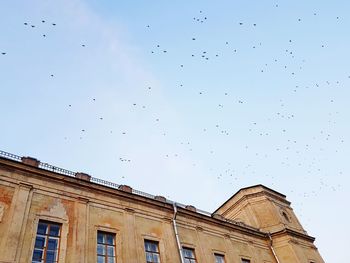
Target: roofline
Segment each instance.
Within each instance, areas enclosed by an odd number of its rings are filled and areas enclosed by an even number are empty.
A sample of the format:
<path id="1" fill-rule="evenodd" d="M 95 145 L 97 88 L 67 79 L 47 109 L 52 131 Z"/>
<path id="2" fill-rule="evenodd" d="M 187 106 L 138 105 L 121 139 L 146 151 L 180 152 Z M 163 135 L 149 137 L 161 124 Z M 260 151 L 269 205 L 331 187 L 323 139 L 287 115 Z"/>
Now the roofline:
<path id="1" fill-rule="evenodd" d="M 103 192 L 107 194 L 115 195 L 122 199 L 128 199 L 137 202 L 142 202 L 146 205 L 151 205 L 159 207 L 163 209 L 167 209 L 171 212 L 173 212 L 173 204 L 166 201 L 160 201 L 149 197 L 127 192 L 103 185 L 98 184 L 94 182 L 82 180 L 77 178 L 51 171 L 46 170 L 39 167 L 35 167 L 30 165 L 6 158 L 0 157 L 0 169 L 10 169 L 26 175 L 45 178 L 45 180 L 49 180 L 58 181 L 63 184 L 68 183 L 83 188 L 87 188 Z M 177 206 L 179 211 L 182 216 L 190 216 L 194 218 L 200 219 L 208 223 L 216 223 L 244 234 L 265 239 L 267 238 L 267 233 L 260 231 L 260 230 L 247 225 L 241 225 L 238 223 L 218 219 L 211 216 L 210 213 L 206 214 L 200 212 L 200 210 L 192 211 L 182 206 L 178 203 L 174 202 Z"/>
<path id="2" fill-rule="evenodd" d="M 215 213 L 223 207 L 233 198 L 239 193 L 244 190 L 251 189 L 249 188 L 261 187 L 274 193 L 283 197 L 284 198 L 286 198 L 286 195 L 283 194 L 266 186 L 262 184 L 258 184 L 256 185 L 245 187 L 240 189 L 224 202 L 220 207 L 216 209 L 213 213 Z"/>
<path id="3" fill-rule="evenodd" d="M 116 195 L 120 198 L 125 199 L 131 199 L 137 202 L 140 201 L 147 205 L 151 205 L 166 209 L 173 211 L 173 203 L 178 206 L 179 210 L 183 216 L 191 216 L 200 219 L 209 223 L 218 223 L 223 226 L 233 229 L 241 233 L 265 239 L 266 239 L 269 234 L 248 225 L 241 225 L 241 224 L 231 220 L 215 218 L 214 215 L 217 210 L 211 214 L 197 209 L 194 211 L 189 210 L 181 204 L 169 200 L 163 201 L 158 200 L 149 196 L 136 193 L 128 192 L 109 186 L 90 181 L 83 180 L 78 178 L 39 167 L 32 166 L 12 159 L 6 158 L 0 156 L 0 167 L 11 167 L 13 171 L 17 170 L 21 173 L 25 172 L 25 175 L 33 175 L 45 178 L 45 179 L 50 180 L 60 181 L 60 183 L 70 183 L 74 185 L 78 185 L 83 188 L 89 187 L 91 190 L 91 185 L 94 190 L 103 192 L 109 194 Z M 222 205 L 219 209 L 242 190 L 260 186 L 281 196 L 284 197 L 286 196 L 263 185 L 260 184 L 243 188 L 238 191 L 228 200 Z M 299 233 L 292 230 L 288 229 L 287 233 L 297 236 L 312 242 L 314 241 L 314 237 Z M 283 234 L 287 231 L 280 231 L 276 233 L 271 233 L 275 235 Z"/>

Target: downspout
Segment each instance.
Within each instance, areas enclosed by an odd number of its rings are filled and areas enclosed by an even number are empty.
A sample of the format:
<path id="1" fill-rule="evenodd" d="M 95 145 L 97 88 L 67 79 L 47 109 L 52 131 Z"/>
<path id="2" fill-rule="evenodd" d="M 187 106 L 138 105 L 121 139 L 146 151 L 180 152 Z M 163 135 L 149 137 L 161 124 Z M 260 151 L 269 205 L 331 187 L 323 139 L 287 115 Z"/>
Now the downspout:
<path id="1" fill-rule="evenodd" d="M 173 220 L 173 225 L 176 239 L 181 263 L 184 263 L 184 261 L 182 253 L 182 249 L 179 238 L 177 227 L 176 221 L 177 211 L 177 207 L 175 201 L 173 204 L 174 213 Z"/>
<path id="2" fill-rule="evenodd" d="M 277 254 L 276 254 L 274 249 L 273 246 L 273 240 L 269 232 L 268 235 L 270 241 L 270 245 L 269 245 L 272 252 L 277 263 L 280 263 L 279 258 L 278 260 Z"/>

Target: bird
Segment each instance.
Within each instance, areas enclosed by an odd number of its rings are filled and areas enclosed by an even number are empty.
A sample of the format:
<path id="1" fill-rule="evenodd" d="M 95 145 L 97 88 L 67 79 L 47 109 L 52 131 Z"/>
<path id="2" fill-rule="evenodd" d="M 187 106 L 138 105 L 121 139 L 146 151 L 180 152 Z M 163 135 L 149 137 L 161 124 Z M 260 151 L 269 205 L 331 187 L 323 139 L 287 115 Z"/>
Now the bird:
<path id="1" fill-rule="evenodd" d="M 5 52 L 0 53 L 3 55 L 4 55 L 8 54 Z"/>

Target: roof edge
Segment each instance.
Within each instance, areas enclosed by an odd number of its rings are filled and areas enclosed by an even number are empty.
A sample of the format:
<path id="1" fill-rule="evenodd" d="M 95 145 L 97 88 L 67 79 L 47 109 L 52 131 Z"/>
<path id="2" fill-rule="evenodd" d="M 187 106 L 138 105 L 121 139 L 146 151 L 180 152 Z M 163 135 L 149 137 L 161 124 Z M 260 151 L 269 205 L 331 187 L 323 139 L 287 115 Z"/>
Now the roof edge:
<path id="1" fill-rule="evenodd" d="M 215 213 L 223 207 L 232 199 L 242 191 L 253 188 L 260 187 L 261 187 L 267 190 L 272 192 L 277 195 L 281 196 L 282 198 L 286 198 L 286 195 L 283 194 L 266 186 L 262 184 L 258 184 L 256 185 L 245 187 L 240 189 L 229 198 L 219 207 L 213 212 L 213 214 Z"/>

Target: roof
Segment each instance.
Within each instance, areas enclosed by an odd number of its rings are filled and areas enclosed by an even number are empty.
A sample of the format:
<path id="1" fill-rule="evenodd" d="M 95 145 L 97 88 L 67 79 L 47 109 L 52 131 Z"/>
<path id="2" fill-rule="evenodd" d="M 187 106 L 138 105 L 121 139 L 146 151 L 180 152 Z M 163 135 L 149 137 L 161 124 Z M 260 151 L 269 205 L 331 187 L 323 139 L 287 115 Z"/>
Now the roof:
<path id="1" fill-rule="evenodd" d="M 215 213 L 223 207 L 231 200 L 242 191 L 247 190 L 252 188 L 261 187 L 278 195 L 282 197 L 282 198 L 286 198 L 286 196 L 285 195 L 266 186 L 261 184 L 257 184 L 252 186 L 246 187 L 240 189 L 228 199 L 219 207 L 212 213 Z"/>

